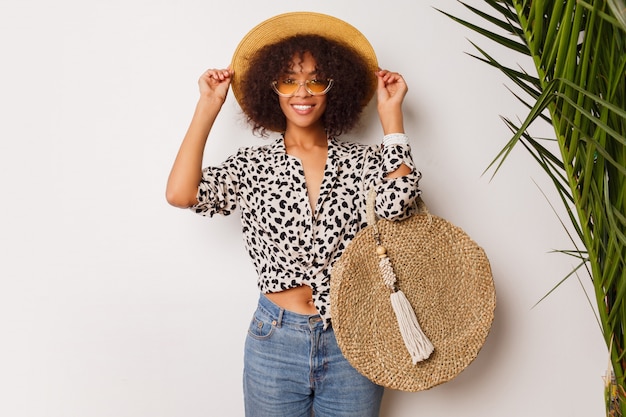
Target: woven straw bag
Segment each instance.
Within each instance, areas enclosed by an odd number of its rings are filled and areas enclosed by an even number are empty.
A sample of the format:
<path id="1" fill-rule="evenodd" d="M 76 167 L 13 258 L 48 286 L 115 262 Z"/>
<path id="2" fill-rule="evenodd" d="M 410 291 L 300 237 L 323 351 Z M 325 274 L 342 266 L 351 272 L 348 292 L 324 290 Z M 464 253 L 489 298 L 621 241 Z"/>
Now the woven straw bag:
<path id="1" fill-rule="evenodd" d="M 496 301 L 494 284 L 489 262 L 483 250 L 464 231 L 445 220 L 429 213 L 422 202 L 420 212 L 403 221 L 376 220 L 373 211 L 373 197 L 368 200 L 368 226 L 359 232 L 333 267 L 331 277 L 331 309 L 333 326 L 341 351 L 354 368 L 375 383 L 389 388 L 406 391 L 425 390 L 454 378 L 474 360 L 485 341 L 493 320 Z M 384 246 L 396 279 L 395 285 L 406 297 L 423 332 L 434 348 L 427 359 L 418 361 L 410 354 L 400 328 L 398 314 L 390 300 L 390 288 L 383 282 L 377 249 L 376 234 Z"/>

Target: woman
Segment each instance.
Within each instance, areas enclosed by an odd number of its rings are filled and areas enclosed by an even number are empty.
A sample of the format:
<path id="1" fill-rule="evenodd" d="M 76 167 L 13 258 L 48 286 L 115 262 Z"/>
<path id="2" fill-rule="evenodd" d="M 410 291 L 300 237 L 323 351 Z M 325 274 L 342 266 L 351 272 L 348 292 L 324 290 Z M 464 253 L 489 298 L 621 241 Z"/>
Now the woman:
<path id="1" fill-rule="evenodd" d="M 377 192 L 376 212 L 381 217 L 397 221 L 412 215 L 418 195 L 419 174 L 413 164 L 403 124 L 402 103 L 407 91 L 406 83 L 400 74 L 378 69 L 371 47 L 365 38 L 350 25 L 333 17 L 311 13 L 290 13 L 267 20 L 252 30 L 238 47 L 231 68 L 207 70 L 199 79 L 200 97 L 191 123 L 175 161 L 167 185 L 167 201 L 174 206 L 192 209 L 201 215 L 230 214 L 236 207 L 240 213 L 245 244 L 258 274 L 259 304 L 250 325 L 244 356 L 244 391 L 247 416 L 350 416 L 361 417 L 378 416 L 383 390 L 353 369 L 340 352 L 333 333 L 329 300 L 330 269 L 355 235 L 365 224 L 365 203 L 367 190 L 373 186 Z M 202 168 L 202 154 L 212 126 L 232 84 L 237 99 L 255 132 L 263 136 L 275 131 L 282 134 L 270 144 L 241 149 L 219 166 Z M 336 140 L 339 134 L 347 132 L 357 124 L 362 109 L 375 92 L 377 96 L 377 109 L 384 134 L 383 145 L 368 146 Z"/>

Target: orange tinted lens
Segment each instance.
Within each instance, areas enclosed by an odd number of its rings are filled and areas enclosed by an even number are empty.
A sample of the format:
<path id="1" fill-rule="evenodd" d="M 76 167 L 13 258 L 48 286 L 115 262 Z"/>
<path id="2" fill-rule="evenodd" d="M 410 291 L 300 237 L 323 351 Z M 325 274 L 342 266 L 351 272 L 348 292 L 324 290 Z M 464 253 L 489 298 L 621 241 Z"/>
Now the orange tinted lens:
<path id="1" fill-rule="evenodd" d="M 288 80 L 281 80 L 275 83 L 277 91 L 281 93 L 281 94 L 285 94 L 287 95 L 295 93 L 299 86 L 298 84 L 292 81 Z"/>
<path id="2" fill-rule="evenodd" d="M 325 91 L 329 84 L 328 80 L 311 80 L 306 82 L 309 90 L 314 93 L 321 93 Z"/>

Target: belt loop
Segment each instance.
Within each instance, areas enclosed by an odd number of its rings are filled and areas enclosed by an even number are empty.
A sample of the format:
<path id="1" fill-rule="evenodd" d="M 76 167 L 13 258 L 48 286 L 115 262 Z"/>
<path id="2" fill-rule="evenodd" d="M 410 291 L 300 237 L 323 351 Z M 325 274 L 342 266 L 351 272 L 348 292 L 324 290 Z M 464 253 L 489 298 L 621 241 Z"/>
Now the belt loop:
<path id="1" fill-rule="evenodd" d="M 276 327 L 278 327 L 280 328 L 282 324 L 283 314 L 285 310 L 282 308 L 279 309 L 279 314 L 277 320 Z"/>

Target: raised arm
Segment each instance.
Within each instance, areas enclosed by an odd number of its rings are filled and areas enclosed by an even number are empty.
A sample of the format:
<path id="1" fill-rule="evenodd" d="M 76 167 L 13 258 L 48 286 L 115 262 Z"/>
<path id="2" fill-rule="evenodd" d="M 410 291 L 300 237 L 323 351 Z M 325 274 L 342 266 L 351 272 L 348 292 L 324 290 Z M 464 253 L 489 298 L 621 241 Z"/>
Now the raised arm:
<path id="1" fill-rule="evenodd" d="M 381 70 L 377 72 L 378 83 L 377 94 L 377 110 L 384 134 L 387 135 L 398 133 L 405 133 L 403 122 L 402 104 L 408 90 L 408 88 L 402 76 L 398 73 L 385 70 Z M 398 169 L 388 174 L 386 178 L 397 178 L 408 174 L 412 170 L 407 166 L 402 164 Z"/>
<path id="2" fill-rule="evenodd" d="M 216 118 L 226 98 L 233 73 L 229 67 L 228 69 L 211 69 L 202 74 L 198 82 L 200 95 L 192 120 L 180 147 L 169 176 L 166 191 L 166 198 L 169 204 L 182 208 L 187 208 L 197 203 L 197 193 L 202 174 L 202 159 L 207 139 Z"/>

